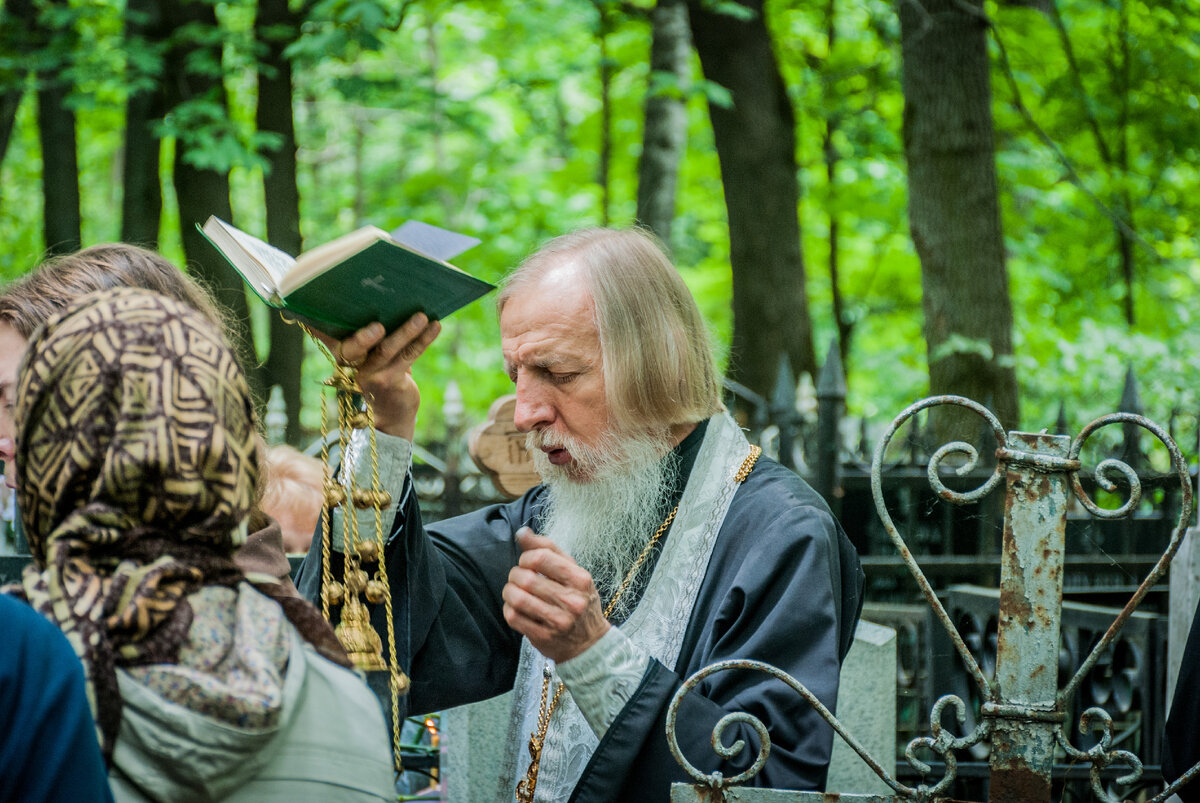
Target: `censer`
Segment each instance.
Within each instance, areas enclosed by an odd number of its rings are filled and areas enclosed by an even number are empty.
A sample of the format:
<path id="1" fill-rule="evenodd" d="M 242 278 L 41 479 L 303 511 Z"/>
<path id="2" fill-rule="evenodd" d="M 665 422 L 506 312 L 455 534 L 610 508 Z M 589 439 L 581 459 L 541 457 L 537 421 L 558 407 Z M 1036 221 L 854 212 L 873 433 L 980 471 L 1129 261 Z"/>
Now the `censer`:
<path id="1" fill-rule="evenodd" d="M 327 393 L 321 392 L 322 461 L 326 468 L 321 526 L 321 610 L 324 617 L 335 625 L 335 633 L 356 668 L 369 672 L 387 672 L 389 680 L 394 760 L 397 772 L 401 771 L 399 697 L 409 690 L 409 678 L 397 663 L 391 592 L 383 561 L 385 539 L 383 513 L 392 503 L 391 495 L 379 485 L 378 457 L 373 412 L 365 401 L 353 367 L 340 365 L 319 340 L 303 327 L 334 365 L 334 374 L 322 384 L 334 389 L 339 449 L 344 468 L 352 430 L 366 430 L 370 463 L 370 487 L 359 487 L 353 470 L 346 471 L 340 481 L 328 475 L 330 434 L 328 428 Z M 333 555 L 333 508 L 341 508 L 343 523 L 342 553 L 344 557 L 340 578 L 334 578 Z M 381 636 L 371 625 L 368 605 L 384 605 L 387 643 L 387 660 Z M 374 526 L 367 532 L 361 532 L 357 510 L 373 510 Z M 336 624 L 330 611 L 339 608 Z"/>

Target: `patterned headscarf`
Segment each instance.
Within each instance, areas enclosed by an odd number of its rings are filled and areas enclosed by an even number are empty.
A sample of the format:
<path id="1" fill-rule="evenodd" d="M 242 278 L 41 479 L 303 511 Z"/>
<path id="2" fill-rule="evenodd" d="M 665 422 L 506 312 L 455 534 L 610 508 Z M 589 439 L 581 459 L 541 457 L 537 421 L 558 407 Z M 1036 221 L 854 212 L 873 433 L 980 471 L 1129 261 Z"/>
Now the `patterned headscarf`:
<path id="1" fill-rule="evenodd" d="M 121 716 L 115 666 L 175 663 L 194 616 L 186 596 L 205 586 L 235 586 L 243 577 L 231 560 L 253 500 L 258 461 L 250 393 L 236 359 L 220 332 L 190 307 L 146 290 L 124 288 L 87 295 L 48 321 L 29 344 L 17 391 L 19 510 L 34 560 L 21 579 L 26 599 L 65 632 L 84 664 L 90 697 L 106 755 L 111 753 Z"/>

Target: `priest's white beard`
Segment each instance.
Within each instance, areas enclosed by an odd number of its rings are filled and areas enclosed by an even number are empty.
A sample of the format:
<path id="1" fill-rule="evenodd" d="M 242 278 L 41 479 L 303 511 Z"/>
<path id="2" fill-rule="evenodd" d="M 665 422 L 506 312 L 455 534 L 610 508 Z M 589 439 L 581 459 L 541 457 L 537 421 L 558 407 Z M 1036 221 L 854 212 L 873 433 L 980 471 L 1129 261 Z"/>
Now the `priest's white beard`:
<path id="1" fill-rule="evenodd" d="M 668 434 L 607 434 L 596 445 L 586 445 L 571 437 L 536 431 L 528 433 L 527 442 L 536 468 L 549 490 L 541 532 L 563 547 L 592 577 L 597 587 L 611 596 L 616 590 L 647 543 L 662 524 L 662 513 L 672 489 L 676 457 Z M 550 463 L 541 446 L 567 448 L 575 465 L 557 466 Z M 631 609 L 634 593 L 626 590 L 612 612 L 611 617 L 622 621 Z"/>

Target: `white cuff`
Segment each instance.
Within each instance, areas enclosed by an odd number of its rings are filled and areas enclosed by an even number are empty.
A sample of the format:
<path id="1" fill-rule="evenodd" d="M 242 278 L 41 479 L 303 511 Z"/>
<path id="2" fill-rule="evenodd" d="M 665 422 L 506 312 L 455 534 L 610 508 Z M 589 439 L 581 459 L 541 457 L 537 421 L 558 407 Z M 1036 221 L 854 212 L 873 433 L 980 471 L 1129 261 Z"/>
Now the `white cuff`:
<path id="1" fill-rule="evenodd" d="M 556 665 L 557 673 L 598 738 L 602 738 L 618 714 L 635 692 L 646 672 L 650 656 L 638 647 L 617 627 L 612 627 L 597 642 L 572 659 Z"/>
<path id="2" fill-rule="evenodd" d="M 349 492 L 353 478 L 353 487 L 359 489 L 381 488 L 391 495 L 391 504 L 380 511 L 380 523 L 385 541 L 388 536 L 397 511 L 403 501 L 402 496 L 412 457 L 412 443 L 404 438 L 374 430 L 376 463 L 378 467 L 378 485 L 374 484 L 370 440 L 372 432 L 366 429 L 357 429 L 352 432 L 343 457 L 337 480 Z M 348 498 L 345 503 L 333 509 L 333 549 L 343 551 L 343 533 L 346 525 L 345 510 L 354 510 L 358 539 L 374 538 L 376 523 L 374 509 L 356 509 Z"/>

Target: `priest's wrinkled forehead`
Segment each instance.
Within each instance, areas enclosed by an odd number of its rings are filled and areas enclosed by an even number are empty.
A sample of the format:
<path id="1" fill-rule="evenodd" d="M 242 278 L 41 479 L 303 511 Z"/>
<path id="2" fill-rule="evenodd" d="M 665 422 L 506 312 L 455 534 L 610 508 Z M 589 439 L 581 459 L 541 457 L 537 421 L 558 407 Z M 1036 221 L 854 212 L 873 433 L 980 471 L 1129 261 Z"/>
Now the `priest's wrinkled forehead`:
<path id="1" fill-rule="evenodd" d="M 693 296 L 656 237 L 642 229 L 590 228 L 557 237 L 540 248 L 515 270 L 498 293 L 499 309 L 519 293 L 537 293 L 543 276 L 568 264 L 588 290 L 594 302 L 595 323 L 599 333 L 609 407 L 621 428 L 659 428 L 706 418 L 720 409 L 720 386 L 707 329 Z"/>

